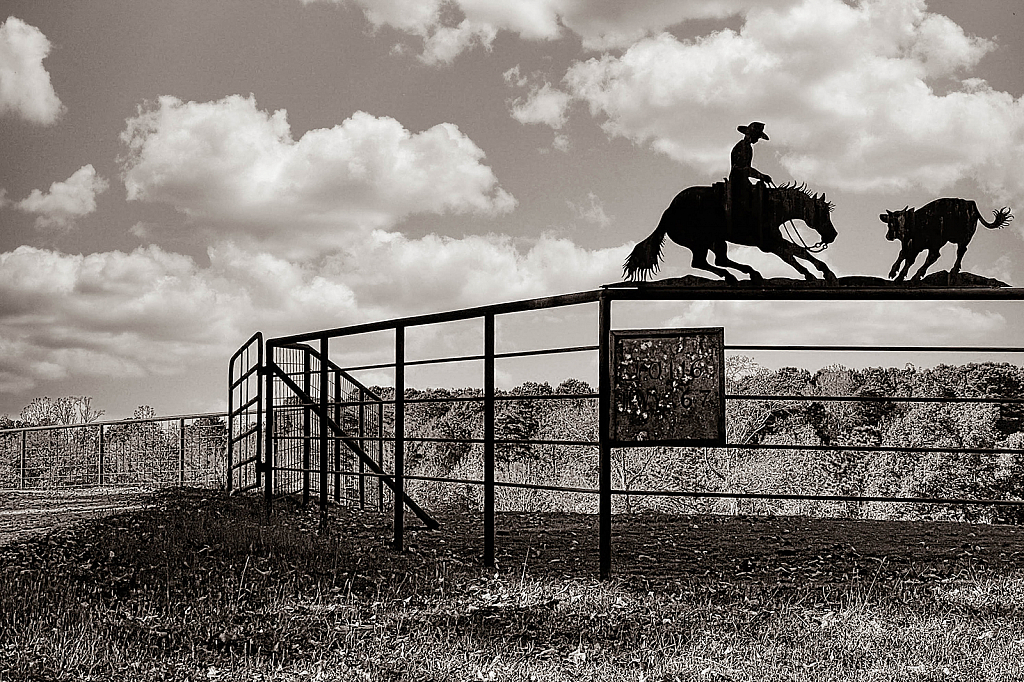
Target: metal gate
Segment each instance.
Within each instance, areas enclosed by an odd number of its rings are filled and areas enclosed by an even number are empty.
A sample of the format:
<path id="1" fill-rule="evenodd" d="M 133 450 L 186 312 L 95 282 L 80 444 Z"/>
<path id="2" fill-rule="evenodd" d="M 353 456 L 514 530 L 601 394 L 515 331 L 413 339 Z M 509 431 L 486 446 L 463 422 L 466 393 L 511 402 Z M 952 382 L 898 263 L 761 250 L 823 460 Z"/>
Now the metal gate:
<path id="1" fill-rule="evenodd" d="M 263 334 L 257 331 L 231 358 L 229 368 L 228 405 L 227 490 L 229 494 L 242 492 L 261 486 L 262 456 L 263 393 L 262 388 L 263 348 Z"/>
<path id="2" fill-rule="evenodd" d="M 316 492 L 323 510 L 333 490 L 334 501 L 365 506 L 368 502 L 383 510 L 385 486 L 393 492 L 396 487 L 393 477 L 385 472 L 384 451 L 384 400 L 329 359 L 323 348 L 319 351 L 307 344 L 282 344 L 268 347 L 266 354 L 266 407 L 273 412 L 266 421 L 264 432 L 271 479 L 267 484 L 268 494 L 300 494 L 305 505 Z M 399 494 L 407 507 L 432 529 L 438 524 L 403 491 Z"/>

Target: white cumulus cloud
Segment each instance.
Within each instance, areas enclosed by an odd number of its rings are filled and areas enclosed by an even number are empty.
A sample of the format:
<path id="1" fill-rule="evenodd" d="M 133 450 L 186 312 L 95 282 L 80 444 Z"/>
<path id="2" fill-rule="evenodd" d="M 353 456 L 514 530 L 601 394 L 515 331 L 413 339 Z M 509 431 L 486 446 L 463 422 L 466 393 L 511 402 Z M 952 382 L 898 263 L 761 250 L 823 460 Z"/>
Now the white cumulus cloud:
<path id="1" fill-rule="evenodd" d="M 484 162 L 484 152 L 452 123 L 442 123 L 414 134 L 394 119 L 357 112 L 335 127 L 311 130 L 294 140 L 284 110 L 269 113 L 258 109 L 254 97 L 230 96 L 214 102 L 186 102 L 166 96 L 128 121 L 122 139 L 129 151 L 122 160 L 128 199 L 167 203 L 190 216 L 220 222 L 220 228 L 287 247 L 302 241 L 311 249 L 344 244 L 353 228 L 388 228 L 412 213 L 474 213 L 491 216 L 512 210 L 516 200 L 499 186 L 493 171 Z"/>
<path id="2" fill-rule="evenodd" d="M 566 121 L 568 106 L 571 100 L 570 95 L 555 88 L 548 82 L 531 87 L 525 98 L 517 98 L 512 103 L 511 116 L 523 124 L 542 124 L 547 125 L 556 130 L 561 129 Z"/>
<path id="3" fill-rule="evenodd" d="M 0 389 L 25 392 L 24 403 L 31 399 L 31 390 L 43 382 L 88 377 L 113 379 L 180 375 L 194 366 L 220 362 L 257 328 L 272 336 L 435 311 L 588 289 L 616 279 L 625 248 L 590 251 L 562 239 L 543 238 L 527 248 L 517 247 L 509 238 L 493 236 L 456 239 L 430 235 L 415 240 L 396 233 L 373 231 L 363 234 L 350 250 L 313 262 L 294 262 L 279 255 L 225 241 L 210 246 L 206 266 L 189 257 L 150 245 L 127 253 L 116 251 L 79 255 L 26 246 L 0 254 Z"/>
<path id="4" fill-rule="evenodd" d="M 362 9 L 367 19 L 376 27 L 387 25 L 423 40 L 424 48 L 420 58 L 427 63 L 448 63 L 468 48 L 478 44 L 488 48 L 499 31 L 506 31 L 526 40 L 552 40 L 564 37 L 566 30 L 580 36 L 586 49 L 606 49 L 626 46 L 643 37 L 691 19 L 721 18 L 743 13 L 754 7 L 785 6 L 795 0 L 632 0 L 626 3 L 619 0 L 302 0 L 303 4 L 320 1 L 356 5 Z"/>
<path id="5" fill-rule="evenodd" d="M 14 114 L 30 122 L 45 125 L 54 124 L 64 109 L 52 86 L 49 74 L 41 63 L 51 50 L 51 43 L 40 30 L 11 15 L 0 27 L 0 115 Z"/>
<path id="6" fill-rule="evenodd" d="M 35 188 L 25 199 L 16 204 L 22 211 L 38 214 L 35 224 L 38 229 L 68 229 L 72 227 L 76 219 L 96 211 L 96 195 L 108 189 L 109 183 L 98 175 L 91 164 L 87 164 L 70 176 L 67 180 L 52 183 L 47 193 Z"/>
<path id="7" fill-rule="evenodd" d="M 858 191 L 890 190 L 917 187 L 937 191 L 962 178 L 973 178 L 1001 199 L 1024 198 L 1024 103 L 968 75 L 984 54 L 996 48 L 991 41 L 969 36 L 948 18 L 928 12 L 923 0 L 864 0 L 853 5 L 837 0 L 803 0 L 795 5 L 749 9 L 741 31 L 724 30 L 685 42 L 666 33 L 639 41 L 619 56 L 608 54 L 572 65 L 563 80 L 569 93 L 586 103 L 609 134 L 649 143 L 671 157 L 709 173 L 727 172 L 728 150 L 736 140 L 735 126 L 754 119 L 767 121 L 771 149 L 780 153 L 780 161 L 794 177 L 814 183 Z"/>

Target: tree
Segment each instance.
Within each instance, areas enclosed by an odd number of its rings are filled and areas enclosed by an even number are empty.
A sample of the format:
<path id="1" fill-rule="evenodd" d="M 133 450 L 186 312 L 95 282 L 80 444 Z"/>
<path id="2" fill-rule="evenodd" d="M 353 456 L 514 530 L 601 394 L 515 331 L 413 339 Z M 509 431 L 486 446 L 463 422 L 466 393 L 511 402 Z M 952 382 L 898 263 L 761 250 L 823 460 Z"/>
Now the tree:
<path id="1" fill-rule="evenodd" d="M 21 418 L 24 423 L 35 426 L 65 425 L 82 424 L 94 422 L 105 413 L 101 410 L 95 410 L 92 405 L 92 398 L 87 396 L 67 396 L 54 399 L 44 396 L 33 399 L 21 412 Z"/>

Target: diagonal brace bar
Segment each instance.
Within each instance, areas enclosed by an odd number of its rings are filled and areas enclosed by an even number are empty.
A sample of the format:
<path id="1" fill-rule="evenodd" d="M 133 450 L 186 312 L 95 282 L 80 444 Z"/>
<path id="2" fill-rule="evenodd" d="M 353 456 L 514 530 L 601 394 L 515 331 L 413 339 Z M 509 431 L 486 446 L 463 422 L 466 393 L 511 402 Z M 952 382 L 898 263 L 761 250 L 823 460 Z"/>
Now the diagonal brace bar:
<path id="1" fill-rule="evenodd" d="M 359 458 L 372 471 L 387 485 L 395 492 L 396 486 L 392 477 L 387 475 L 383 470 L 361 447 L 357 439 L 347 436 L 341 427 L 316 403 L 275 363 L 268 363 L 276 376 L 280 378 L 285 385 L 304 401 L 323 423 L 328 425 L 334 432 Z M 438 529 L 441 525 L 430 516 L 411 499 L 408 495 L 403 493 L 402 497 L 406 506 L 432 530 Z"/>

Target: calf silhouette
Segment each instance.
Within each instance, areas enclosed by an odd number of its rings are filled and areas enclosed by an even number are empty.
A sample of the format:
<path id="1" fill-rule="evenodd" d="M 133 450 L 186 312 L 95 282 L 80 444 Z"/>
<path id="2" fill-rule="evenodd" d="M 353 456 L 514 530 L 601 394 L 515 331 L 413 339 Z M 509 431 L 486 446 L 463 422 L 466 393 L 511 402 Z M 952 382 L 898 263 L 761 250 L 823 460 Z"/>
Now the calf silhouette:
<path id="1" fill-rule="evenodd" d="M 939 198 L 918 209 L 907 208 L 897 211 L 887 211 L 879 215 L 880 220 L 888 225 L 887 241 L 899 240 L 902 244 L 899 255 L 889 274 L 896 281 L 904 280 L 912 264 L 922 251 L 927 250 L 928 254 L 925 262 L 913 277 L 912 281 L 920 280 L 928 269 L 939 257 L 940 250 L 948 241 L 958 245 L 956 262 L 949 272 L 949 279 L 953 278 L 960 270 L 963 257 L 977 228 L 978 220 L 989 229 L 1000 228 L 1014 218 L 1007 207 L 994 212 L 993 223 L 985 222 L 974 201 L 957 198 Z"/>

